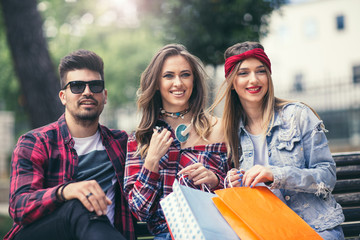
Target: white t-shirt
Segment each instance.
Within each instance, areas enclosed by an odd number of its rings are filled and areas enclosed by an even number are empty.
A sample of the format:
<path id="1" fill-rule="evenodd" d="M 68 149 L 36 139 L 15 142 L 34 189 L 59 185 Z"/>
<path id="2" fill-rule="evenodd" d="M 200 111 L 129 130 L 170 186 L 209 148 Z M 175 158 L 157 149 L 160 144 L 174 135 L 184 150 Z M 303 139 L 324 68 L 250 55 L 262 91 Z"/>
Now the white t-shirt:
<path id="1" fill-rule="evenodd" d="M 269 161 L 268 156 L 268 149 L 265 136 L 261 135 L 255 135 L 249 134 L 250 138 L 253 143 L 254 147 L 254 165 L 256 165 L 269 166 L 268 161 Z M 270 189 L 277 197 L 285 203 L 285 201 L 279 189 Z M 259 183 L 261 184 L 257 184 L 257 186 L 267 186 L 263 183 Z"/>
<path id="2" fill-rule="evenodd" d="M 115 172 L 107 154 L 105 148 L 102 143 L 101 138 L 99 131 L 97 131 L 93 136 L 82 138 L 77 138 L 73 137 L 75 143 L 74 147 L 78 155 L 79 159 L 78 168 L 79 170 L 76 179 L 80 181 L 91 180 L 93 179 L 97 181 L 104 191 L 106 195 L 113 203 L 107 207 L 107 216 L 113 225 L 114 219 L 115 205 L 115 196 L 114 185 L 117 181 L 116 177 Z"/>

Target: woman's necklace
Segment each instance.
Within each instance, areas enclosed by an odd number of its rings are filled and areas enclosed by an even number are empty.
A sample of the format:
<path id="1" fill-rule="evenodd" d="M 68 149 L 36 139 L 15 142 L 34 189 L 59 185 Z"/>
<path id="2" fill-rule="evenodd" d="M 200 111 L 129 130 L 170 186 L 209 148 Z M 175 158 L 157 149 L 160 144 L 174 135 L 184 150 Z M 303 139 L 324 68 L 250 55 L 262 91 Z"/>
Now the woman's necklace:
<path id="1" fill-rule="evenodd" d="M 175 135 L 178 140 L 178 141 L 182 143 L 187 141 L 189 137 L 190 130 L 192 125 L 192 119 L 190 123 L 191 124 L 185 125 L 187 124 L 180 124 L 176 127 L 175 131 Z M 182 119 L 184 119 L 184 116 L 190 111 L 190 107 L 180 112 L 169 112 L 164 109 L 160 108 L 160 114 L 163 116 L 167 116 L 172 118 L 177 119 L 180 117 Z"/>
<path id="2" fill-rule="evenodd" d="M 191 124 L 186 125 L 184 124 L 180 124 L 176 127 L 175 134 L 175 135 L 178 140 L 178 141 L 182 143 L 187 141 L 189 137 L 189 134 L 191 129 L 192 123 L 192 119 L 190 123 Z"/>
<path id="3" fill-rule="evenodd" d="M 190 108 L 188 108 L 182 111 L 178 112 L 169 112 L 162 108 L 160 108 L 160 113 L 161 115 L 166 116 L 177 119 L 178 118 L 184 119 L 184 115 L 186 115 L 190 110 Z"/>

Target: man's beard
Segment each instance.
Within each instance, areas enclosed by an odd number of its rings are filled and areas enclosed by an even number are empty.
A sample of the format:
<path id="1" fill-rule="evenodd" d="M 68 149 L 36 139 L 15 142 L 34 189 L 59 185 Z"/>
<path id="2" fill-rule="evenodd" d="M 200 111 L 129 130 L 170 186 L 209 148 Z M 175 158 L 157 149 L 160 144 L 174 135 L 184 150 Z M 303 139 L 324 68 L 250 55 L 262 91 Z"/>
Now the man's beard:
<path id="1" fill-rule="evenodd" d="M 99 108 L 95 109 L 84 109 L 87 111 L 78 113 L 75 112 L 73 115 L 76 122 L 81 125 L 86 126 L 93 124 L 93 123 L 98 121 L 99 117 L 103 110 L 103 106 L 101 107 L 100 108 L 101 104 L 99 105 L 98 101 L 91 97 L 88 98 L 91 99 L 92 99 Z M 80 108 L 80 102 L 78 107 Z M 80 99 L 79 102 L 82 100 L 84 99 Z"/>
<path id="2" fill-rule="evenodd" d="M 76 122 L 81 125 L 84 126 L 92 125 L 95 122 L 97 122 L 102 111 L 102 110 L 98 111 L 90 112 L 79 114 L 75 114 L 74 117 Z"/>

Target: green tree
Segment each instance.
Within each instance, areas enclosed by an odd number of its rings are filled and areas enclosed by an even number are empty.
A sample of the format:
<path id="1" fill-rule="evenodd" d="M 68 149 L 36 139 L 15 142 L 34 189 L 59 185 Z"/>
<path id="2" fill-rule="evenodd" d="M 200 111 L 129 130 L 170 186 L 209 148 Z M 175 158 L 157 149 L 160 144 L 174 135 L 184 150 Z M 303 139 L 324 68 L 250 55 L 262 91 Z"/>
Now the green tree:
<path id="1" fill-rule="evenodd" d="M 47 48 L 47 44 L 42 32 L 42 19 L 37 9 L 37 4 L 36 0 L 20 1 L 22 0 L 1 0 L 2 12 L 6 29 L 7 39 L 13 61 L 16 74 L 20 82 L 25 108 L 30 116 L 31 127 L 37 127 L 48 123 L 58 118 L 63 110 L 57 95 L 59 88 L 58 80 Z"/>
<path id="2" fill-rule="evenodd" d="M 64 3 L 59 0 L 54 0 L 44 3 L 42 14 L 43 13 L 45 20 L 45 28 L 48 33 L 48 38 L 50 50 L 53 54 L 55 64 L 58 64 L 59 59 L 63 56 L 76 49 L 83 48 L 97 52 L 103 58 L 105 65 L 105 71 L 106 87 L 108 91 L 109 104 L 107 105 L 112 109 L 128 106 L 135 107 L 136 91 L 138 87 L 141 73 L 146 67 L 153 55 L 161 45 L 159 38 L 155 36 L 150 28 L 137 22 L 131 23 L 121 22 L 121 19 L 128 21 L 117 10 L 103 4 L 99 5 L 103 1 L 95 0 L 80 0 L 73 2 Z M 61 8 L 61 11 L 55 10 Z"/>
<path id="3" fill-rule="evenodd" d="M 157 16 L 161 16 L 161 20 L 156 24 L 162 24 L 163 30 L 163 39 L 167 42 L 178 42 L 183 44 L 193 53 L 201 59 L 207 64 L 216 65 L 224 63 L 223 53 L 228 47 L 238 42 L 247 41 L 258 41 L 261 36 L 267 33 L 268 16 L 274 9 L 278 9 L 287 0 L 204 0 L 200 1 L 196 0 L 174 0 L 162 1 L 156 0 L 154 5 L 150 6 L 149 1 L 143 0 L 138 0 L 139 5 L 141 10 L 145 12 L 153 11 Z"/>
<path id="4" fill-rule="evenodd" d="M 109 102 L 108 106 L 112 109 L 129 105 L 134 106 L 140 75 L 155 52 L 161 45 L 160 41 L 153 34 L 152 29 L 142 26 L 138 22 L 123 24 L 120 20 L 124 18 L 119 11 L 110 5 L 111 2 L 118 5 L 117 1 L 86 0 L 63 1 L 65 0 L 27 1 L 22 5 L 22 1 L 1 0 L 0 23 L 0 60 L 2 72 L 0 79 L 0 105 L 1 109 L 17 111 L 17 118 L 25 116 L 24 109 L 30 117 L 35 115 L 41 118 L 42 122 L 35 120 L 37 124 L 32 123 L 28 128 L 42 125 L 56 119 L 44 118 L 48 111 L 44 104 L 51 105 L 52 101 L 58 101 L 59 81 L 57 74 L 56 67 L 63 56 L 74 50 L 83 48 L 95 51 L 104 59 L 105 69 L 106 87 L 109 91 Z M 41 59 L 36 58 L 44 55 L 34 50 L 42 47 L 46 49 L 48 45 L 48 56 Z M 15 43 L 10 49 L 6 43 L 5 29 L 11 37 L 11 41 Z M 26 78 L 26 82 L 20 81 L 20 74 L 29 74 L 28 68 L 32 69 L 31 76 Z M 42 81 L 49 81 L 48 74 L 52 76 L 51 84 L 43 85 Z M 27 61 L 28 64 L 15 64 L 19 60 Z M 38 27 L 33 32 L 29 32 L 32 26 Z M 24 96 L 31 89 L 32 96 Z M 37 41 L 34 35 L 44 37 Z M 39 104 L 33 102 L 36 98 L 41 100 Z M 51 88 L 46 95 L 44 92 L 47 87 Z M 35 80 L 32 75 L 37 76 L 39 80 Z M 13 62 L 15 71 L 11 71 Z M 22 128 L 19 134 L 27 130 Z M 3 19 L 6 19 L 6 29 Z M 50 95 L 56 99 L 49 99 Z M 46 66 L 47 76 L 44 72 Z M 17 58 L 15 62 L 14 53 Z"/>

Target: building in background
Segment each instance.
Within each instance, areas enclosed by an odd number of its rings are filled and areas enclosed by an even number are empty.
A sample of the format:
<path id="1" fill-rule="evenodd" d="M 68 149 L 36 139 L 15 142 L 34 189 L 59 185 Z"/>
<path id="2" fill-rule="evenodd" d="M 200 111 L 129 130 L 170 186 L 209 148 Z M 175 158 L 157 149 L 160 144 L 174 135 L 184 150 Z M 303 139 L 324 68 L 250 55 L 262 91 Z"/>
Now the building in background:
<path id="1" fill-rule="evenodd" d="M 313 107 L 319 114 L 329 131 L 327 134 L 332 151 L 360 150 L 360 25 L 360 0 L 313 0 L 311 1 L 301 1 L 283 6 L 280 11 L 273 12 L 270 18 L 269 34 L 260 41 L 264 46 L 267 53 L 272 62 L 273 76 L 276 97 L 303 101 Z"/>

